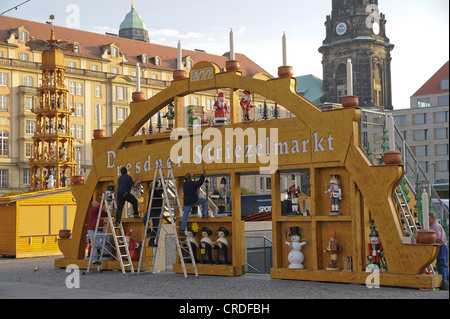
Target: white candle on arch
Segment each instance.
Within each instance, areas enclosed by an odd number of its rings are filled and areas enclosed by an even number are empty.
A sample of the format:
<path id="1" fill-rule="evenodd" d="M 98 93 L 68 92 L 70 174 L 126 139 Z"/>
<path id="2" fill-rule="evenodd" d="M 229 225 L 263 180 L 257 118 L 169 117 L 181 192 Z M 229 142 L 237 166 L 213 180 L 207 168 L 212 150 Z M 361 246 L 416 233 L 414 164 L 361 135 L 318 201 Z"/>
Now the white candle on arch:
<path id="1" fill-rule="evenodd" d="M 136 92 L 140 92 L 140 66 L 138 62 L 136 65 Z"/>
<path id="2" fill-rule="evenodd" d="M 283 33 L 282 41 L 283 57 L 283 66 L 287 66 L 287 46 L 286 35 L 284 31 Z"/>
<path id="3" fill-rule="evenodd" d="M 229 59 L 231 60 L 235 60 L 234 42 L 234 35 L 232 27 L 230 30 L 230 54 Z"/>
<path id="4" fill-rule="evenodd" d="M 182 49 L 180 40 L 178 41 L 177 52 L 177 70 L 182 70 Z"/>

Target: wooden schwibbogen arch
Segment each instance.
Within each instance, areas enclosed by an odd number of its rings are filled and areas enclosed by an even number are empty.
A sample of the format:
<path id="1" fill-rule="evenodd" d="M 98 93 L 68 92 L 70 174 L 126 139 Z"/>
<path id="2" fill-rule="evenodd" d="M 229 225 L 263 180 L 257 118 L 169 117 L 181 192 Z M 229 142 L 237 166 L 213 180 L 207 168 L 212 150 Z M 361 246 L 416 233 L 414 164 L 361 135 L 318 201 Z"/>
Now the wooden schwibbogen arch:
<path id="1" fill-rule="evenodd" d="M 403 232 L 399 215 L 394 204 L 393 191 L 404 174 L 403 165 L 373 165 L 359 145 L 359 130 L 360 108 L 352 107 L 323 111 L 297 93 L 295 78 L 285 77 L 265 80 L 245 77 L 238 71 L 221 72 L 217 65 L 207 62 L 200 62 L 194 66 L 187 78 L 174 80 L 170 86 L 148 100 L 132 102 L 130 115 L 111 137 L 92 140 L 93 154 L 93 168 L 84 184 L 71 186 L 77 203 L 77 210 L 71 239 L 59 239 L 59 246 L 65 258 L 55 260 L 55 267 L 64 267 L 72 263 L 86 268 L 85 239 L 89 205 L 93 199 L 99 199 L 106 186 L 116 184 L 120 167 L 126 166 L 134 180 L 140 179 L 144 182 L 145 196 L 148 196 L 149 183 L 154 177 L 155 160 L 162 159 L 163 163 L 170 157 L 174 146 L 183 157 L 172 156 L 178 187 L 182 199 L 182 176 L 205 169 L 207 175 L 231 174 L 232 216 L 205 219 L 190 218 L 189 223 L 196 222 L 200 228 L 206 225 L 215 231 L 221 226 L 227 226 L 230 231 L 229 265 L 198 265 L 199 273 L 232 276 L 242 275 L 245 263 L 244 248 L 244 227 L 240 217 L 240 173 L 257 172 L 271 163 L 265 155 L 273 155 L 276 170 L 271 171 L 272 195 L 273 265 L 271 271 L 272 278 L 365 283 L 369 274 L 365 272 L 367 261 L 370 224 L 374 221 L 378 229 L 388 265 L 388 272 L 381 272 L 378 284 L 387 285 L 432 288 L 441 286 L 441 275 L 423 275 L 424 269 L 436 258 L 438 245 L 402 244 Z M 189 94 L 210 89 L 227 89 L 231 106 L 230 125 L 188 131 L 189 148 L 181 151 L 180 139 L 170 139 L 171 132 L 137 136 L 136 132 L 157 112 L 171 102 L 175 103 L 176 127 L 183 128 L 186 111 L 183 98 Z M 311 199 L 311 216 L 282 216 L 280 198 L 280 170 L 310 169 Z M 293 113 L 297 117 L 291 118 L 249 122 L 239 122 L 239 90 L 251 91 L 277 103 Z M 302 239 L 308 243 L 301 249 L 305 257 L 304 269 L 288 269 L 289 263 L 287 259 L 289 248 L 285 243 L 289 228 L 298 225 Z M 330 198 L 324 193 L 331 174 L 339 174 L 343 194 L 339 216 L 329 216 Z M 329 257 L 324 251 L 332 234 L 337 237 L 341 250 L 338 255 L 337 265 L 342 269 L 343 257 L 352 257 L 351 271 L 327 271 Z M 134 238 L 140 242 L 143 222 L 124 218 L 123 222 L 138 235 Z M 119 268 L 111 261 L 105 263 L 104 268 Z M 237 139 L 240 131 L 248 134 L 243 141 Z M 203 150 L 203 160 L 199 161 L 198 150 Z M 179 264 L 174 264 L 174 271 L 180 271 Z M 251 139 L 251 132 L 256 132 L 256 139 Z M 276 131 L 278 140 L 270 133 Z M 214 139 L 218 144 L 210 144 Z"/>

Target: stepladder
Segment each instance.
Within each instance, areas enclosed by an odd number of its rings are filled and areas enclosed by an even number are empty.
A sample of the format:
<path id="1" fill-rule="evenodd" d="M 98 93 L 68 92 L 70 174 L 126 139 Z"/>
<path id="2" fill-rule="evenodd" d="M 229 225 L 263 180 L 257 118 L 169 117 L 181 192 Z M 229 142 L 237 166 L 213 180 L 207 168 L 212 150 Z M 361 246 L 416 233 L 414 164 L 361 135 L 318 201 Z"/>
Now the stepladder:
<path id="1" fill-rule="evenodd" d="M 183 270 L 184 277 L 188 279 L 188 270 L 192 269 L 196 277 L 198 277 L 198 272 L 192 248 L 188 243 L 186 231 L 182 232 L 176 224 L 176 219 L 182 217 L 183 211 L 177 189 L 174 174 L 173 176 L 172 163 L 168 160 L 167 167 L 163 169 L 161 160 L 157 160 L 156 163 L 154 178 L 152 182 L 150 194 L 146 213 L 144 217 L 144 223 L 145 225 L 139 260 L 138 274 L 148 268 L 147 272 L 154 273 L 158 252 L 159 243 L 163 231 L 172 238 L 174 239 L 179 260 Z M 165 227 L 163 227 L 163 218 L 168 221 L 171 226 L 172 233 Z M 168 172 L 165 176 L 163 171 Z"/>
<path id="2" fill-rule="evenodd" d="M 92 251 L 90 255 L 87 269 L 85 273 L 88 273 L 91 269 L 95 268 L 100 272 L 102 269 L 102 264 L 104 256 L 111 257 L 119 262 L 121 270 L 123 274 L 130 273 L 134 273 L 134 269 L 123 227 L 121 222 L 116 224 L 113 220 L 112 212 L 117 209 L 117 204 L 115 194 L 113 191 L 112 186 L 107 186 L 106 191 L 102 195 L 101 202 L 100 202 L 94 234 L 90 239 L 92 243 Z"/>
<path id="3" fill-rule="evenodd" d="M 419 228 L 414 217 L 413 213 L 409 207 L 408 204 L 407 198 L 400 185 L 394 190 L 395 196 L 395 200 L 398 206 L 401 215 L 403 227 L 406 235 L 416 238 L 418 234 Z M 431 264 L 426 267 L 427 274 L 436 274 L 433 267 Z"/>

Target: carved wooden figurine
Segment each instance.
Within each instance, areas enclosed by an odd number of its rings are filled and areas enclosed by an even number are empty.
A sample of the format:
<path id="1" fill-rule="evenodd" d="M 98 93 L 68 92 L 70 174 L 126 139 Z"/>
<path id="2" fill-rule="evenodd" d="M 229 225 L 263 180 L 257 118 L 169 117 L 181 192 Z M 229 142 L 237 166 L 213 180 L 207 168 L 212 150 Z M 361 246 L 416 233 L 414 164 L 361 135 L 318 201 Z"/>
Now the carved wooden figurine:
<path id="1" fill-rule="evenodd" d="M 201 244 L 201 260 L 203 264 L 213 264 L 212 251 L 213 244 L 209 236 L 213 235 L 212 234 L 212 230 L 211 229 L 207 227 L 203 227 L 202 230 L 202 237 L 203 237 L 200 242 Z"/>
<path id="2" fill-rule="evenodd" d="M 214 244 L 214 248 L 218 250 L 217 259 L 216 263 L 219 264 L 230 264 L 227 257 L 228 249 L 228 242 L 226 238 L 225 237 L 229 236 L 229 234 L 228 230 L 224 227 L 219 227 L 218 232 L 219 238 L 212 244 Z"/>
<path id="3" fill-rule="evenodd" d="M 341 249 L 340 245 L 337 243 L 336 232 L 335 232 L 333 236 L 331 236 L 327 247 L 324 251 L 325 253 L 329 253 L 330 255 L 331 265 L 330 263 L 326 269 L 327 270 L 339 270 L 338 266 L 337 265 L 337 256 Z"/>
<path id="4" fill-rule="evenodd" d="M 339 175 L 330 175 L 329 187 L 325 192 L 325 193 L 330 195 L 331 201 L 332 206 L 331 204 L 332 209 L 329 214 L 330 215 L 339 215 L 339 201 L 342 200 L 342 194 L 340 184 Z"/>

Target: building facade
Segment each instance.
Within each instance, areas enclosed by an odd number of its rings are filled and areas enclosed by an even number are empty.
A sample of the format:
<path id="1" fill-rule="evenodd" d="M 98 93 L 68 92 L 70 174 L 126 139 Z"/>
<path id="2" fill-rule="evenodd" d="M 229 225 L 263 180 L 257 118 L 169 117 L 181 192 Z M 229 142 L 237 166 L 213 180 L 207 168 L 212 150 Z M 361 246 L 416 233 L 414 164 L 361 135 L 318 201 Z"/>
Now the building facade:
<path id="1" fill-rule="evenodd" d="M 411 96 L 409 109 L 396 110 L 392 112 L 395 120 L 395 123 L 420 164 L 429 181 L 433 183 L 440 181 L 449 179 L 449 62 L 447 61 L 420 89 Z"/>
<path id="2" fill-rule="evenodd" d="M 334 103 L 341 103 L 342 96 L 349 95 L 358 95 L 360 107 L 369 107 L 384 110 L 393 110 L 392 102 L 391 81 L 391 52 L 394 48 L 386 34 L 386 22 L 385 15 L 379 12 L 377 0 L 332 0 L 332 13 L 325 18 L 326 37 L 318 51 L 322 54 L 323 76 L 323 86 L 324 96 L 321 102 Z M 348 92 L 347 81 L 352 76 L 352 92 Z M 351 59 L 352 71 L 347 73 L 347 61 Z"/>

